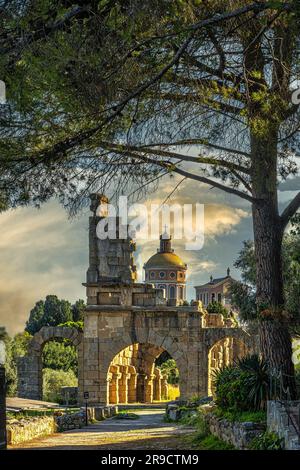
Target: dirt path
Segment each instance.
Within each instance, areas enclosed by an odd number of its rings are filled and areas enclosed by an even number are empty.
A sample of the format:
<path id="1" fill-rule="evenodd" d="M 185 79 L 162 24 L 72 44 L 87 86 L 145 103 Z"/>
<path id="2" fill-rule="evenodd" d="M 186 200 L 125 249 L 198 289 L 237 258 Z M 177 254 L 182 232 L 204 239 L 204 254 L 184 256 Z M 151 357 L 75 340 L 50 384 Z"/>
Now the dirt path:
<path id="1" fill-rule="evenodd" d="M 134 412 L 139 415 L 139 419 L 133 420 L 124 420 L 110 419 L 94 424 L 82 429 L 73 430 L 43 438 L 10 447 L 14 449 L 20 449 L 75 450 L 79 449 L 88 450 L 102 449 L 113 450 L 113 449 L 128 450 L 144 449 L 148 450 L 155 449 L 167 449 L 171 450 L 176 449 L 180 450 L 189 449 L 188 444 L 185 443 L 183 437 L 194 430 L 192 429 L 163 422 L 164 409 L 143 409 Z"/>

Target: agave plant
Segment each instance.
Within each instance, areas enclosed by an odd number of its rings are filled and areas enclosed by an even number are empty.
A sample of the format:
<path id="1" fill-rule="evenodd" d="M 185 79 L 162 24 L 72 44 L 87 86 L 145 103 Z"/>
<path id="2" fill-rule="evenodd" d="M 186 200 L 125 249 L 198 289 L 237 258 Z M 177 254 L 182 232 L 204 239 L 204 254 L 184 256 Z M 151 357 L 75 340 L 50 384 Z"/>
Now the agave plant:
<path id="1" fill-rule="evenodd" d="M 256 353 L 252 355 L 248 355 L 242 358 L 237 361 L 237 367 L 243 372 L 245 372 L 243 379 L 243 382 L 248 391 L 249 402 L 251 403 L 253 409 L 257 410 L 261 409 L 265 409 L 267 401 L 270 397 L 270 387 L 271 383 L 267 363 L 260 358 Z"/>

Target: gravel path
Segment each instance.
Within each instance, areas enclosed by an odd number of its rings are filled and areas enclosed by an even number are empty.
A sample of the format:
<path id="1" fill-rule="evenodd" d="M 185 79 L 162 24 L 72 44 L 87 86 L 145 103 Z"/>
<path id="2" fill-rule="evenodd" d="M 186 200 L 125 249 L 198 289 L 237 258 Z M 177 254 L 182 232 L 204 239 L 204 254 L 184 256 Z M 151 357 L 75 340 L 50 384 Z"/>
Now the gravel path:
<path id="1" fill-rule="evenodd" d="M 69 431 L 38 439 L 10 447 L 14 449 L 78 450 L 98 450 L 103 449 L 110 450 L 153 449 L 184 450 L 189 448 L 182 437 L 194 431 L 193 429 L 163 422 L 164 409 L 143 409 L 134 411 L 134 413 L 139 415 L 139 419 L 133 420 L 125 420 L 109 419 L 89 426 L 85 428 Z"/>

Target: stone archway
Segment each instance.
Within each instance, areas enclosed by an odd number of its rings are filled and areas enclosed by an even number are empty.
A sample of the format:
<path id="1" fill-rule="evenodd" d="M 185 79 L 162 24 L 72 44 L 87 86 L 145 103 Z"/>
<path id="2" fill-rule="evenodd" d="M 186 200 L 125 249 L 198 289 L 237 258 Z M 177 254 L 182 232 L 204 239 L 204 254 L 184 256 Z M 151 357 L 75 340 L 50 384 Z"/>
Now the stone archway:
<path id="1" fill-rule="evenodd" d="M 151 403 L 154 401 L 160 401 L 167 398 L 168 387 L 167 382 L 167 376 L 160 371 L 155 365 L 156 359 L 166 350 L 161 347 L 146 343 L 135 343 L 120 351 L 113 359 L 109 366 L 107 373 L 107 400 L 108 404 L 147 403 Z"/>
<path id="2" fill-rule="evenodd" d="M 234 363 L 238 359 L 247 355 L 250 351 L 246 345 L 243 341 L 234 337 L 227 336 L 217 341 L 210 349 L 208 355 L 208 394 L 209 396 L 214 394 L 214 387 L 213 382 L 214 372 L 219 370 Z"/>
<path id="3" fill-rule="evenodd" d="M 18 371 L 18 376 L 17 395 L 21 398 L 27 398 L 41 400 L 42 398 L 42 353 L 45 343 L 51 340 L 60 339 L 67 339 L 77 348 L 78 354 L 78 365 L 79 375 L 78 379 L 79 383 L 82 382 L 82 340 L 83 334 L 75 328 L 62 326 L 50 327 L 43 326 L 33 337 L 28 348 L 28 354 L 18 359 L 17 367 Z"/>
<path id="4" fill-rule="evenodd" d="M 120 343 L 110 344 L 109 349 L 109 353 L 106 351 L 105 359 L 99 363 L 100 367 L 99 375 L 102 376 L 106 371 L 108 384 L 102 390 L 106 389 L 106 394 L 102 395 L 102 401 L 108 404 L 113 404 L 122 403 L 122 399 L 117 399 L 118 395 L 123 397 L 127 395 L 121 389 L 127 386 L 127 392 L 128 402 L 145 402 L 150 403 L 159 397 L 166 396 L 167 390 L 166 378 L 162 376 L 158 377 L 159 373 L 155 367 L 155 360 L 163 351 L 167 351 L 171 357 L 175 360 L 179 371 L 179 387 L 185 394 L 187 385 L 186 379 L 188 372 L 188 361 L 184 351 L 180 351 L 176 345 L 169 344 L 168 350 L 164 343 L 163 338 L 158 336 L 156 338 L 152 335 L 151 343 L 143 343 L 138 341 L 139 336 L 138 334 L 136 343 L 129 345 L 124 342 L 124 347 L 120 347 Z M 128 368 L 128 365 L 118 365 L 114 364 L 114 360 L 124 351 L 131 350 L 134 346 L 139 346 L 142 357 L 140 361 L 131 363 L 131 372 Z M 135 391 L 131 388 L 129 384 L 125 385 L 126 377 L 127 375 L 127 380 L 131 381 L 131 385 L 135 387 Z M 113 395 L 113 400 L 111 400 L 111 392 Z M 161 346 L 157 345 L 161 343 Z"/>
<path id="5" fill-rule="evenodd" d="M 89 404 L 109 404 L 109 387 L 116 388 L 116 380 L 123 389 L 130 377 L 123 375 L 124 382 L 118 374 L 130 374 L 125 370 L 113 369 L 113 375 L 109 377 L 111 384 L 107 383 L 109 367 L 115 357 L 123 350 L 134 344 L 149 344 L 158 350 L 166 350 L 176 362 L 180 377 L 179 383 L 181 400 L 196 396 L 206 396 L 208 391 L 208 360 L 210 348 L 218 341 L 227 337 L 232 337 L 244 342 L 249 351 L 255 350 L 255 341 L 247 332 L 240 328 L 234 327 L 203 327 L 202 318 L 198 311 L 193 311 L 191 307 L 184 307 L 180 309 L 164 308 L 136 308 L 132 307 L 127 309 L 117 306 L 103 308 L 94 305 L 88 306 L 85 313 L 84 346 L 84 366 L 83 387 L 79 389 L 79 400 L 83 402 L 83 391 L 89 391 Z M 131 379 L 134 384 L 136 379 L 136 387 L 145 388 L 145 381 L 133 374 Z M 140 394 L 146 394 L 144 389 Z M 149 375 L 153 375 L 153 370 Z M 151 357 L 151 349 L 149 351 Z"/>
<path id="6" fill-rule="evenodd" d="M 205 378 L 207 385 L 207 394 L 211 396 L 212 392 L 211 369 L 214 368 L 218 368 L 218 364 L 213 361 L 215 360 L 214 353 L 219 356 L 219 363 L 222 362 L 227 365 L 235 359 L 247 354 L 252 354 L 259 351 L 258 338 L 256 335 L 251 335 L 246 331 L 241 328 L 210 328 L 203 330 L 204 339 L 204 352 L 207 356 L 207 368 L 205 372 Z"/>

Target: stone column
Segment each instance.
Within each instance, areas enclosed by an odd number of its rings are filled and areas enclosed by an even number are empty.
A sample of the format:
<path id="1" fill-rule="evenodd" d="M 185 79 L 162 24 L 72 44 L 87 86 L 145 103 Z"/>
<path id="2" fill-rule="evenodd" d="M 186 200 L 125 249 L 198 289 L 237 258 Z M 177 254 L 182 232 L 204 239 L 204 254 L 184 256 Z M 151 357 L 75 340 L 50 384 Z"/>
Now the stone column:
<path id="1" fill-rule="evenodd" d="M 153 401 L 153 381 L 155 378 L 155 374 L 150 374 L 146 376 L 145 377 L 145 402 L 148 403 L 152 403 Z"/>
<path id="2" fill-rule="evenodd" d="M 161 379 L 161 396 L 162 400 L 167 400 L 168 398 L 168 383 L 167 378 L 168 378 L 167 374 L 164 374 Z"/>
<path id="3" fill-rule="evenodd" d="M 137 402 L 137 375 L 135 371 L 136 370 L 131 370 L 129 375 L 128 384 L 128 403 L 133 403 Z M 133 366 L 132 369 L 134 369 Z"/>
<path id="4" fill-rule="evenodd" d="M 122 376 L 122 375 L 119 371 L 119 367 L 117 366 L 111 366 L 110 371 L 111 376 L 109 392 L 109 403 L 112 404 L 118 404 L 119 402 L 119 381 Z"/>
<path id="5" fill-rule="evenodd" d="M 161 401 L 162 397 L 161 388 L 161 383 L 162 375 L 160 369 L 156 368 L 154 370 L 155 379 L 154 377 L 153 386 L 153 400 L 157 401 Z"/>
<path id="6" fill-rule="evenodd" d="M 128 403 L 128 383 L 130 376 L 130 375 L 127 370 L 127 367 L 122 367 L 120 371 L 121 376 L 118 384 L 119 396 L 119 403 L 123 403 L 124 404 Z"/>
<path id="7" fill-rule="evenodd" d="M 94 193 L 90 195 L 91 204 L 90 202 L 90 209 L 93 214 L 89 219 L 89 267 L 87 273 L 87 283 L 97 283 L 99 279 L 99 263 L 98 244 L 98 240 L 96 232 L 96 228 L 98 223 L 102 217 L 107 214 L 98 214 L 97 210 L 101 203 L 105 206 L 108 202 L 108 198 L 101 194 Z"/>
<path id="8" fill-rule="evenodd" d="M 145 401 L 145 396 L 146 378 L 146 374 L 142 373 L 138 373 L 137 376 L 137 402 L 144 403 Z"/>

